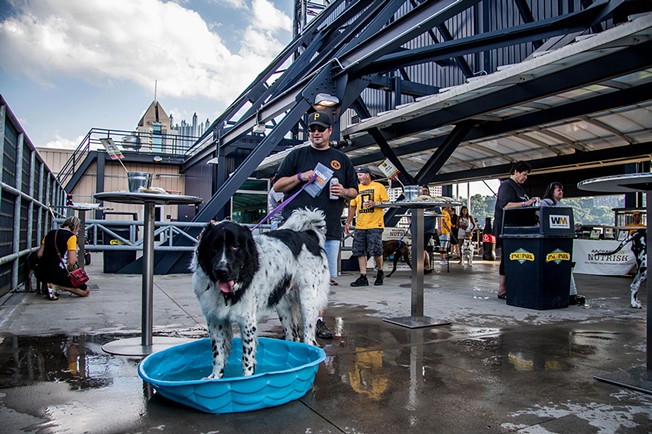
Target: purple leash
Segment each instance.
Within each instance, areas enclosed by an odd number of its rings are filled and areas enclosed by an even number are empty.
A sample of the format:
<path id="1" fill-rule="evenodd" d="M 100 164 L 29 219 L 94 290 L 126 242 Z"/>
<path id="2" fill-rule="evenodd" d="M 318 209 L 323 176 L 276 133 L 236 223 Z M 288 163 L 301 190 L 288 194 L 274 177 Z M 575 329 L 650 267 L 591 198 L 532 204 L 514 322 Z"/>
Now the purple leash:
<path id="1" fill-rule="evenodd" d="M 272 217 L 277 214 L 304 190 L 307 186 L 314 182 L 318 175 L 316 173 L 309 181 L 304 184 L 300 190 L 293 194 L 293 195 L 283 202 L 273 210 L 264 218 L 250 229 L 253 231 Z"/>

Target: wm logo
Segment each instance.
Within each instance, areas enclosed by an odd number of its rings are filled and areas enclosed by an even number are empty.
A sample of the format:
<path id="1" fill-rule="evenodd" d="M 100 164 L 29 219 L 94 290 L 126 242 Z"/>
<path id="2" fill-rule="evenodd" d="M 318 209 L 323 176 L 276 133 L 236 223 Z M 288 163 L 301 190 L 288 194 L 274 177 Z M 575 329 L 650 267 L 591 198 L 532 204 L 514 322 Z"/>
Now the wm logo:
<path id="1" fill-rule="evenodd" d="M 551 229 L 570 229 L 570 220 L 569 216 L 565 215 L 549 215 L 549 224 Z"/>

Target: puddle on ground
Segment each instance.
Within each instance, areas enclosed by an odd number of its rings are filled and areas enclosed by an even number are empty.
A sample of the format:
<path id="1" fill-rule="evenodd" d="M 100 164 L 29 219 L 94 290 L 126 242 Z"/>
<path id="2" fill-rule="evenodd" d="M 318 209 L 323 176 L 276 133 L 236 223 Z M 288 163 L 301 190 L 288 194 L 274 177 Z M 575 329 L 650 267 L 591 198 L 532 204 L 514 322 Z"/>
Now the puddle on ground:
<path id="1" fill-rule="evenodd" d="M 67 383 L 72 391 L 106 387 L 112 383 L 116 367 L 122 368 L 127 359 L 114 357 L 103 352 L 101 348 L 102 344 L 115 338 L 106 336 L 73 336 L 57 335 L 44 337 L 7 336 L 0 337 L 0 388 L 28 386 L 40 382 Z M 136 367 L 138 359 L 129 362 Z"/>
<path id="2" fill-rule="evenodd" d="M 583 325 L 564 325 L 516 326 L 512 328 L 476 327 L 456 323 L 448 326 L 411 329 L 387 323 L 373 315 L 373 310 L 360 306 L 339 306 L 330 310 L 338 315 L 327 320 L 335 335 L 332 341 L 319 341 L 328 356 L 317 372 L 312 392 L 302 398 L 308 402 L 314 399 L 327 406 L 339 400 L 361 407 L 372 404 L 401 408 L 415 418 L 429 419 L 415 410 L 427 406 L 435 393 L 439 399 L 474 399 L 479 396 L 492 396 L 507 387 L 514 393 L 544 375 L 548 378 L 560 378 L 556 374 L 564 372 L 563 383 L 569 399 L 585 392 L 590 376 L 587 366 L 604 366 L 606 361 L 620 362 L 622 347 L 613 344 L 632 337 Z M 48 426 L 43 432 L 81 432 L 79 414 L 85 414 L 88 431 L 119 432 L 135 432 L 137 425 L 172 418 L 172 413 L 194 415 L 193 410 L 152 397 L 151 391 L 137 375 L 138 359 L 105 354 L 101 346 L 125 335 L 106 334 L 73 336 L 59 335 L 39 337 L 17 336 L 0 336 L 0 414 L 20 414 L 20 428 L 31 426 L 33 432 Z M 187 337 L 205 338 L 205 329 L 175 331 Z M 279 338 L 283 331 L 276 325 L 260 335 Z M 112 412 L 110 420 L 106 418 L 106 411 Z"/>

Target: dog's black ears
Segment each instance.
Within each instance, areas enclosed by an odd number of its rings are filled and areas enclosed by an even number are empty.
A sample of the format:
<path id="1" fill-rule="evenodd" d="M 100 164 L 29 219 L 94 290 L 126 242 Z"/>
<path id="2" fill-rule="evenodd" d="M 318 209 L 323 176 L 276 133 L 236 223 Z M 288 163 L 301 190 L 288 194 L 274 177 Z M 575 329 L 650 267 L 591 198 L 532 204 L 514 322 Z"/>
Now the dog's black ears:
<path id="1" fill-rule="evenodd" d="M 202 240 L 206 235 L 206 233 L 212 229 L 215 225 L 216 224 L 215 222 L 211 220 L 203 227 L 201 231 L 197 237 L 198 240 Z"/>

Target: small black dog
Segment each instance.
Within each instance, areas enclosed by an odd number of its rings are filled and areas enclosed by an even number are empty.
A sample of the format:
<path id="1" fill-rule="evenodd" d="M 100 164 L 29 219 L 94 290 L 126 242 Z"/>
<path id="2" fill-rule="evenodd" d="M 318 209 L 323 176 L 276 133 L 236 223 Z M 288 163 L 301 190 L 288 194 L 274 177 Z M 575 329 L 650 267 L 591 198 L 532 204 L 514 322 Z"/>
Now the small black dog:
<path id="1" fill-rule="evenodd" d="M 390 277 L 396 270 L 399 259 L 403 258 L 410 268 L 412 267 L 410 259 L 410 246 L 406 243 L 400 240 L 387 240 L 383 242 L 383 256 L 388 258 L 393 255 L 393 269 L 386 277 Z"/>
<path id="2" fill-rule="evenodd" d="M 31 252 L 27 257 L 25 283 L 25 287 L 28 292 L 34 291 L 38 294 L 48 294 L 47 283 L 41 280 L 40 281 L 38 270 L 38 259 L 37 252 Z M 33 288 L 33 284 L 32 275 L 36 280 L 36 288 Z"/>

